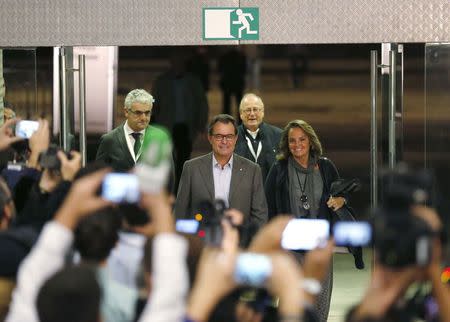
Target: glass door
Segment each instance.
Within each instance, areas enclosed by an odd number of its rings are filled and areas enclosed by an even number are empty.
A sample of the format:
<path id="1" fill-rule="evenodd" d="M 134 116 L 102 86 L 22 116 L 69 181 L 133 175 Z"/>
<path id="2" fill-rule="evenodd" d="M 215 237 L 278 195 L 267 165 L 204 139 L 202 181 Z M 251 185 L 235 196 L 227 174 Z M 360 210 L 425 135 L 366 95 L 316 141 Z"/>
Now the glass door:
<path id="1" fill-rule="evenodd" d="M 425 122 L 425 145 L 424 160 L 426 168 L 434 170 L 436 182 L 436 186 L 439 196 L 438 207 L 448 233 L 449 232 L 450 222 L 448 214 L 450 210 L 450 183 L 450 173 L 449 169 L 450 159 L 450 59 L 450 43 L 431 43 L 425 45 L 425 102 L 424 106 Z M 441 214 L 447 214 L 445 217 Z"/>
<path id="2" fill-rule="evenodd" d="M 4 115 L 8 118 L 15 116 L 25 119 L 36 119 L 39 115 L 37 100 L 37 83 L 36 60 L 36 49 L 32 48 L 28 49 L 5 48 L 0 50 L 0 115 Z M 3 123 L 4 118 L 1 118 L 0 122 Z"/>

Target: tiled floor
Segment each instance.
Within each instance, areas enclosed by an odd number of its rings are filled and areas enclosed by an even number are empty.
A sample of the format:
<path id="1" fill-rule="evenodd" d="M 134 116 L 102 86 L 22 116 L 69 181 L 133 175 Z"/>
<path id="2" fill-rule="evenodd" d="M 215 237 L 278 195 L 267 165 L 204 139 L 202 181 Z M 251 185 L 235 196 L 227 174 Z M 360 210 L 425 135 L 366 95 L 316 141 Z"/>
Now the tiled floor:
<path id="1" fill-rule="evenodd" d="M 345 314 L 351 306 L 358 302 L 364 293 L 369 281 L 371 269 L 372 258 L 372 252 L 368 249 L 364 249 L 364 254 L 365 270 L 357 270 L 354 266 L 353 257 L 349 254 L 334 254 L 334 281 L 331 305 L 328 322 L 340 322 L 344 321 Z"/>

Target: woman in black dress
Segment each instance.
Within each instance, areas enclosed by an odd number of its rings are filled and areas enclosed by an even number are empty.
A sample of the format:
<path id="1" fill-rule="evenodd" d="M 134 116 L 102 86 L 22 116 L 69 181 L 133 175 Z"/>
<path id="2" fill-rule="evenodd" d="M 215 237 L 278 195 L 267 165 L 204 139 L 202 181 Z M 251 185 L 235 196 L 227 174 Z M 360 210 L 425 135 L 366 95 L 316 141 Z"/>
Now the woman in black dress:
<path id="1" fill-rule="evenodd" d="M 265 183 L 265 191 L 268 205 L 269 219 L 279 214 L 291 214 L 298 218 L 325 219 L 333 223 L 336 218 L 334 212 L 346 204 L 345 196 L 330 196 L 331 183 L 339 178 L 338 172 L 332 161 L 322 156 L 322 146 L 313 128 L 303 120 L 292 120 L 284 129 L 280 143 L 280 151 L 275 162 L 270 170 Z M 316 305 L 321 321 L 326 321 L 328 316 L 332 287 L 332 266 L 328 275 L 322 285 L 322 291 L 318 296 Z M 303 258 L 302 254 L 296 254 L 301 263 Z"/>

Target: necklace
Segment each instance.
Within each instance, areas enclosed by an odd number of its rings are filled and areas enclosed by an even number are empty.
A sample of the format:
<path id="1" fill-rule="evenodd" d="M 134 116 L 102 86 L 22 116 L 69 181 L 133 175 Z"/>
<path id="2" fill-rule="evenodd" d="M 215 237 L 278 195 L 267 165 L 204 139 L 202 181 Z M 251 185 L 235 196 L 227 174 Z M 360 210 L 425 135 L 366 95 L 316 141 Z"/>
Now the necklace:
<path id="1" fill-rule="evenodd" d="M 300 185 L 301 192 L 300 201 L 302 202 L 302 206 L 305 210 L 309 210 L 310 209 L 310 205 L 308 201 L 308 199 L 305 193 L 307 177 L 307 175 L 305 172 L 305 178 L 303 183 L 303 187 L 299 179 L 298 170 L 295 170 L 299 185 Z"/>

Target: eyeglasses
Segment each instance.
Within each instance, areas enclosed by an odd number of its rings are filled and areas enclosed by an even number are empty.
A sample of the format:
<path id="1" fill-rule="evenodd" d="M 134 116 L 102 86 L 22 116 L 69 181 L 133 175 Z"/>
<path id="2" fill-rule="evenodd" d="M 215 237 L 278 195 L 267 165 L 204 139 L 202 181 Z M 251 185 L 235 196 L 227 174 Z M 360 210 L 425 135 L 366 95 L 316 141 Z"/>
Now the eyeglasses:
<path id="1" fill-rule="evenodd" d="M 147 117 L 151 115 L 151 110 L 145 111 L 137 111 L 130 109 L 127 110 L 127 111 L 139 117 L 143 115 L 145 115 Z"/>
<path id="2" fill-rule="evenodd" d="M 233 134 L 226 135 L 218 134 L 213 134 L 212 136 L 216 141 L 220 141 L 219 142 L 224 140 L 224 139 L 228 142 L 232 141 L 235 137 L 235 135 Z"/>
<path id="3" fill-rule="evenodd" d="M 261 112 L 264 109 L 260 108 L 247 108 L 242 111 L 246 114 L 251 114 L 252 112 L 255 113 Z"/>

